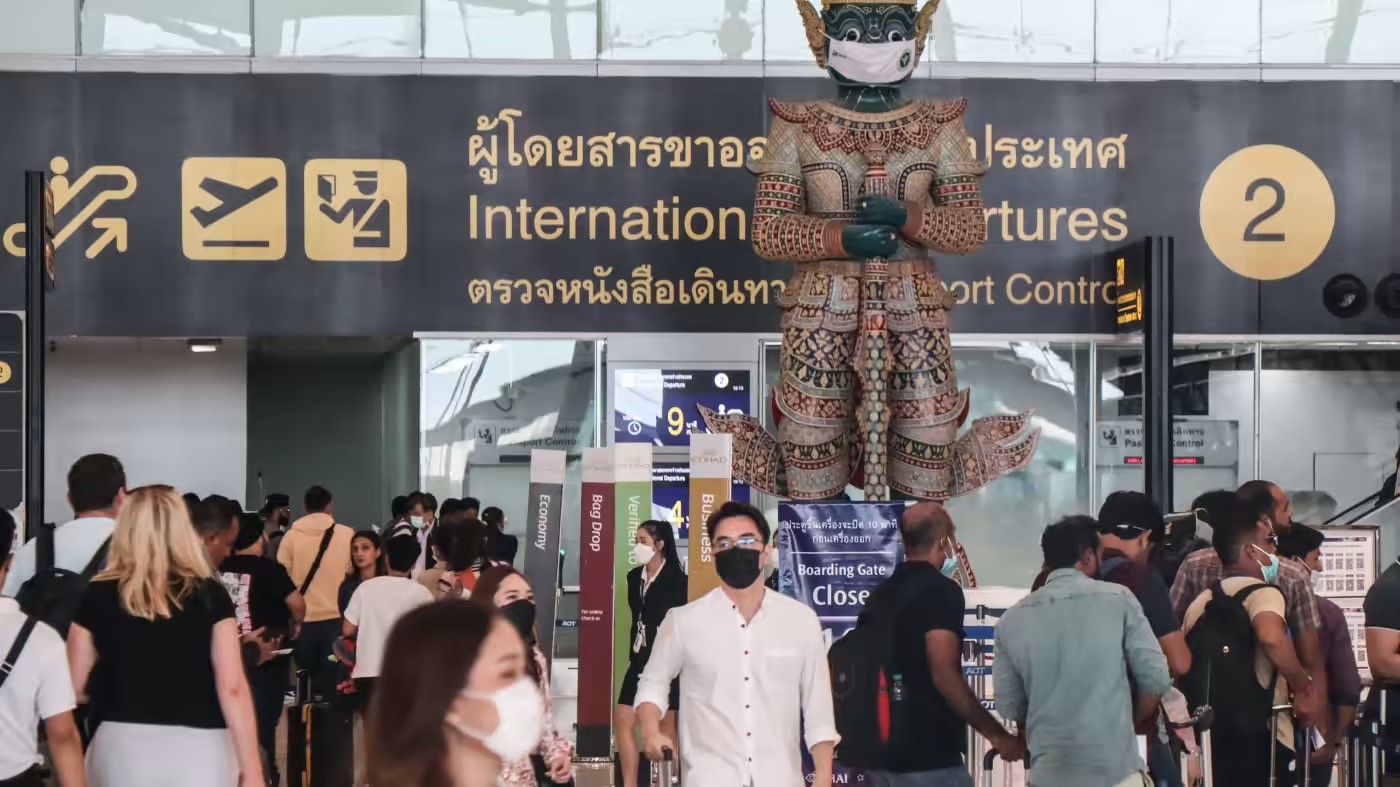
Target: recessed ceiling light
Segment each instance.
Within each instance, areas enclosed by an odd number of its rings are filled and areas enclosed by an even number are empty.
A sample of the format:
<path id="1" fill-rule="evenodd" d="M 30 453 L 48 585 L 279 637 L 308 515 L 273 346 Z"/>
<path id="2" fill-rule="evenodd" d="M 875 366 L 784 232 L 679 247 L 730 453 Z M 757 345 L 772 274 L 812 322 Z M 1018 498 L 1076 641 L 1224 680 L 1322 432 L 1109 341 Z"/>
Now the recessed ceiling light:
<path id="1" fill-rule="evenodd" d="M 222 344 L 222 339 L 190 339 L 186 342 L 191 352 L 204 353 L 216 352 Z"/>

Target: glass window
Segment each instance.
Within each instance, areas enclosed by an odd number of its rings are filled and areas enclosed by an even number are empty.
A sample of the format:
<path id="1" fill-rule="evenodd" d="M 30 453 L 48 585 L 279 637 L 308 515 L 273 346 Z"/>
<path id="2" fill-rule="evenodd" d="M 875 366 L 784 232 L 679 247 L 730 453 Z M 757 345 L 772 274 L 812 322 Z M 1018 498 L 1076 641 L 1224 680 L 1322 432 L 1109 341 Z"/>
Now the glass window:
<path id="1" fill-rule="evenodd" d="M 425 56 L 431 58 L 458 58 L 591 60 L 597 57 L 598 23 L 598 2 L 591 0 L 425 0 Z"/>
<path id="2" fill-rule="evenodd" d="M 1103 63 L 1258 63 L 1260 59 L 1260 26 L 1261 0 L 1098 0 L 1096 20 L 1096 61 Z"/>
<path id="3" fill-rule="evenodd" d="M 930 59 L 942 62 L 1036 63 L 1092 63 L 1094 58 L 1094 0 L 1063 0 L 1049 3 L 1020 0 L 945 0 L 935 15 L 932 30 L 932 42 L 927 51 Z"/>
<path id="4" fill-rule="evenodd" d="M 1064 516 L 1083 513 L 1090 508 L 1086 445 L 1089 434 L 1089 345 L 1039 342 L 973 343 L 954 337 L 954 352 L 959 386 L 971 391 L 970 419 L 1035 410 L 1034 424 L 1041 429 L 1040 443 L 1030 465 L 1021 473 L 1000 479 L 983 489 L 950 501 L 948 507 L 981 585 L 1029 587 L 1043 562 L 1039 542 L 1043 528 Z"/>
<path id="5" fill-rule="evenodd" d="M 654 0 L 604 0 L 601 30 L 602 58 L 611 60 L 756 61 L 763 59 L 763 0 L 690 0 L 686 2 L 658 2 Z M 788 3 L 792 25 L 800 37 L 802 33 L 800 17 Z"/>
<path id="6" fill-rule="evenodd" d="M 353 3 L 326 3 L 319 0 L 252 0 L 255 25 L 255 51 L 258 56 L 307 56 L 421 57 L 422 53 L 422 20 L 419 0 L 372 0 Z"/>
<path id="7" fill-rule="evenodd" d="M 763 22 L 763 58 L 766 62 L 811 63 L 813 76 L 823 73 L 817 69 L 806 39 L 802 19 L 793 3 L 783 0 L 769 0 L 766 5 Z M 814 2 L 814 7 L 819 8 L 819 2 Z"/>
<path id="8" fill-rule="evenodd" d="M 18 54 L 71 55 L 76 54 L 76 4 L 70 0 L 0 0 L 0 19 L 6 20 L 0 27 L 0 54 Z"/>
<path id="9" fill-rule="evenodd" d="M 226 0 L 86 0 L 82 5 L 82 53 L 89 55 L 119 54 L 247 56 L 250 52 L 250 8 L 247 2 L 230 2 Z M 67 5 L 61 0 L 53 0 L 52 6 Z"/>
<path id="10" fill-rule="evenodd" d="M 1267 63 L 1400 63 L 1400 53 L 1394 45 L 1400 34 L 1400 0 L 1341 0 L 1264 0 L 1262 16 L 1263 61 Z"/>
<path id="11" fill-rule="evenodd" d="M 1295 520 L 1310 524 L 1324 521 L 1358 503 L 1366 502 L 1343 520 L 1365 513 L 1375 505 L 1368 501 L 1396 469 L 1397 447 L 1400 443 L 1400 348 L 1390 344 L 1355 343 L 1348 345 L 1274 347 L 1264 351 L 1260 387 L 1260 476 L 1279 485 L 1292 496 Z M 1362 520 L 1382 527 L 1382 555 L 1394 555 L 1400 548 L 1400 504 Z"/>
<path id="12" fill-rule="evenodd" d="M 972 391 L 969 419 L 1035 410 L 1035 424 L 1043 432 L 1036 455 L 1027 469 L 947 504 L 981 585 L 1029 587 L 1042 563 L 1038 537 L 1045 526 L 1064 516 L 1086 512 L 1090 506 L 1088 454 L 1080 448 L 1088 441 L 1089 402 L 1084 393 L 1089 384 L 1089 344 L 1029 342 L 980 342 L 955 338 L 954 353 L 959 385 Z M 765 347 L 765 382 L 769 393 L 777 383 L 780 349 L 775 343 Z M 861 490 L 847 487 L 851 499 L 861 499 Z M 769 512 L 776 516 L 776 501 L 767 501 Z M 767 405 L 761 410 L 769 420 Z"/>
<path id="13" fill-rule="evenodd" d="M 1179 346 L 1174 350 L 1172 387 L 1170 397 L 1174 433 L 1173 510 L 1185 510 L 1196 496 L 1215 489 L 1234 489 L 1253 477 L 1255 413 L 1254 352 L 1252 344 Z M 1101 383 L 1099 418 L 1095 431 L 1095 458 L 1098 476 L 1098 504 L 1114 490 L 1144 490 L 1142 422 L 1143 412 L 1143 382 L 1141 346 L 1100 346 L 1098 366 Z"/>
<path id="14" fill-rule="evenodd" d="M 563 583 L 577 586 L 582 450 L 594 445 L 596 413 L 594 343 L 565 340 L 526 340 L 490 341 L 459 339 L 429 339 L 422 342 L 423 371 L 421 420 L 423 488 L 441 499 L 472 496 L 505 512 L 507 532 L 523 537 L 526 527 L 530 453 L 536 447 L 568 451 L 561 548 L 566 554 Z"/>

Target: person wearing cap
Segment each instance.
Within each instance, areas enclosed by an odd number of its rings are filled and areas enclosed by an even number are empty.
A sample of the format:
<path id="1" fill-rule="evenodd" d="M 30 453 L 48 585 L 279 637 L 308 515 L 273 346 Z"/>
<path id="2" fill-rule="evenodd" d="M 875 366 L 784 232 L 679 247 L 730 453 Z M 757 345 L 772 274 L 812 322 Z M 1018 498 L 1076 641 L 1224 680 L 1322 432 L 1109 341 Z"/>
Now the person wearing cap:
<path id="1" fill-rule="evenodd" d="M 268 541 L 265 546 L 263 556 L 270 560 L 277 561 L 277 552 L 290 521 L 290 499 L 288 495 L 280 493 L 274 493 L 267 496 L 259 513 L 263 520 Z"/>
<path id="2" fill-rule="evenodd" d="M 1326 704 L 1319 720 L 1319 728 L 1323 735 L 1323 744 L 1312 755 L 1311 787 L 1327 787 L 1330 783 L 1337 749 L 1352 726 L 1360 699 L 1361 681 L 1345 614 L 1334 601 L 1319 595 L 1318 602 L 1322 623 L 1319 631 L 1327 680 Z M 1297 560 L 1305 567 L 1315 588 L 1323 575 L 1324 567 L 1320 555 L 1325 536 L 1319 530 L 1295 523 L 1289 531 L 1278 538 L 1278 555 Z"/>
<path id="3" fill-rule="evenodd" d="M 1100 509 L 1098 522 L 1104 550 L 1102 579 L 1127 587 L 1138 600 L 1166 657 L 1171 675 L 1176 678 L 1190 671 L 1191 655 L 1172 609 L 1169 589 L 1161 576 L 1151 569 L 1148 563 L 1151 536 L 1166 527 L 1160 509 L 1146 494 L 1133 491 L 1120 491 L 1110 495 Z"/>
<path id="4" fill-rule="evenodd" d="M 1186 674 L 1191 667 L 1191 653 L 1172 609 L 1168 587 L 1163 579 L 1148 563 L 1151 536 L 1164 530 L 1165 523 L 1159 507 L 1144 493 L 1133 491 L 1121 491 L 1110 494 L 1099 511 L 1098 526 L 1103 546 L 1103 561 L 1100 579 L 1126 587 L 1136 597 L 1166 659 L 1169 671 L 1173 678 Z M 1155 719 L 1139 729 L 1147 738 L 1148 764 L 1157 787 L 1175 787 L 1181 783 L 1179 769 L 1158 725 Z"/>

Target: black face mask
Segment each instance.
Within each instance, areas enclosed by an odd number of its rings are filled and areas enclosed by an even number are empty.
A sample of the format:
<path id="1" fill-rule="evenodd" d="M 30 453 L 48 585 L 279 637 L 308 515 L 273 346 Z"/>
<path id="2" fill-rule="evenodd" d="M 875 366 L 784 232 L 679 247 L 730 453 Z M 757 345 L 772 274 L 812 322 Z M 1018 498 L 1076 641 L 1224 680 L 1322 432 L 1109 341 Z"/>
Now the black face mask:
<path id="1" fill-rule="evenodd" d="M 715 565 L 718 576 L 727 585 L 735 589 L 743 589 L 749 587 L 759 578 L 761 571 L 760 561 L 761 551 L 736 546 L 726 550 L 715 553 Z"/>
<path id="2" fill-rule="evenodd" d="M 534 642 L 534 631 L 536 612 L 536 606 L 534 602 L 527 599 L 520 599 L 501 608 L 502 614 L 516 629 L 527 644 Z"/>

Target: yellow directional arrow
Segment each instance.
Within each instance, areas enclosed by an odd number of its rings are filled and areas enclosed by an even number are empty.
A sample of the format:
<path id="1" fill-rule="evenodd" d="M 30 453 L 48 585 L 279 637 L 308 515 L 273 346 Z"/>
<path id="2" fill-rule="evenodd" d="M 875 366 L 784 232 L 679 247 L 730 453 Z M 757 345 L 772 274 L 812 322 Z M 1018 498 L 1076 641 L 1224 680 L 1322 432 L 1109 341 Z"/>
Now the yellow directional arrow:
<path id="1" fill-rule="evenodd" d="M 109 218 L 105 217 L 92 219 L 92 227 L 101 230 L 101 234 L 86 250 L 85 254 L 88 259 L 93 259 L 107 246 L 114 242 L 118 252 L 126 252 L 128 245 L 127 224 L 125 218 Z"/>

